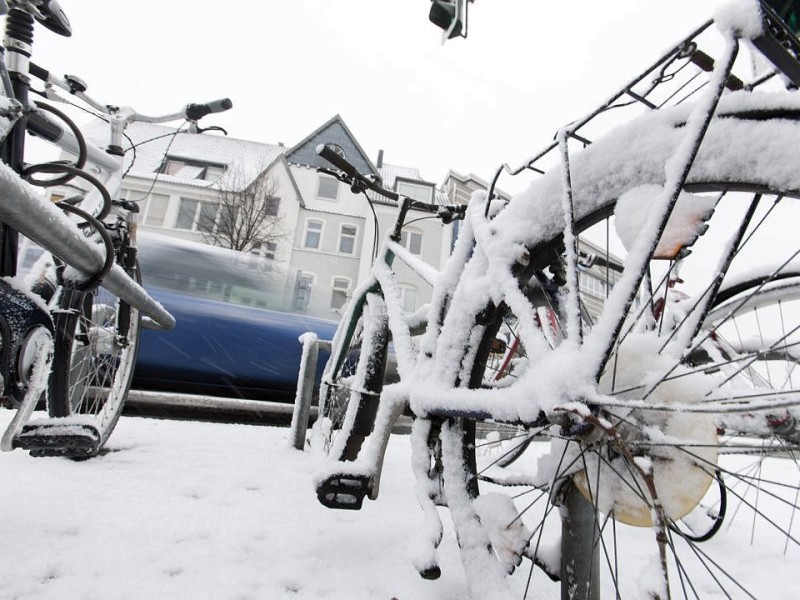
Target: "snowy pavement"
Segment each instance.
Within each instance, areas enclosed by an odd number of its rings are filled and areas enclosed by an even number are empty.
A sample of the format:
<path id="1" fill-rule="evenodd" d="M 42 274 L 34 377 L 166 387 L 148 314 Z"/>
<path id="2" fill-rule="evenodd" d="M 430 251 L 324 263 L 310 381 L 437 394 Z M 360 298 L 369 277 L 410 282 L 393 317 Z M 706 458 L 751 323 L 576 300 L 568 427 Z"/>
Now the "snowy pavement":
<path id="1" fill-rule="evenodd" d="M 121 599 L 359 599 L 412 600 L 464 598 L 463 575 L 452 536 L 447 540 L 445 573 L 438 582 L 423 582 L 411 565 L 409 548 L 420 515 L 412 491 L 408 436 L 396 437 L 391 444 L 379 502 L 367 502 L 361 512 L 331 511 L 318 504 L 311 482 L 315 470 L 313 456 L 288 448 L 287 429 L 241 425 L 170 421 L 123 417 L 109 443 L 109 454 L 84 462 L 50 458 L 37 460 L 20 451 L 0 455 L 3 478 L 0 488 L 0 597 L 4 599 L 112 600 Z M 0 422 L 4 427 L 12 413 L 2 410 Z"/>
<path id="2" fill-rule="evenodd" d="M 445 517 L 445 535 L 441 550 L 443 577 L 435 582 L 422 581 L 410 563 L 411 548 L 422 521 L 413 493 L 409 436 L 394 436 L 389 446 L 379 499 L 357 512 L 328 510 L 318 504 L 311 482 L 317 468 L 315 456 L 289 448 L 286 428 L 123 417 L 103 456 L 82 462 L 50 458 L 37 460 L 20 451 L 0 455 L 3 478 L 0 488 L 0 600 L 230 599 L 463 600 L 467 594 L 455 539 Z M 757 547 L 750 549 L 751 530 L 742 519 L 710 543 L 732 560 L 732 573 L 761 580 L 758 593 L 768 590 L 770 600 L 796 598 L 796 588 L 786 575 L 798 559 L 795 545 L 784 555 L 785 537 L 759 534 Z M 533 597 L 552 599 L 560 596 L 536 569 Z M 787 481 L 798 478 L 797 464 L 779 460 L 774 478 Z M 653 546 L 646 529 L 624 542 L 633 552 Z M 528 568 L 518 570 L 515 585 L 523 590 Z M 0 411 L 0 427 L 9 422 L 11 411 Z M 700 594 L 703 599 L 720 597 L 708 588 Z"/>

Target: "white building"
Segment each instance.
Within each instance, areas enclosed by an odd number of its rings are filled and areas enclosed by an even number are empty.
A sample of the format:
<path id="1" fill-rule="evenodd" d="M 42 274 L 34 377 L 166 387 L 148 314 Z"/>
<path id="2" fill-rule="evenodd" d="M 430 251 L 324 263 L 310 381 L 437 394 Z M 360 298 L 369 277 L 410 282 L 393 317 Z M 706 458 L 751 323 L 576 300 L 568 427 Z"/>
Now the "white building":
<path id="1" fill-rule="evenodd" d="M 418 169 L 385 164 L 380 151 L 374 164 L 340 117 L 336 115 L 291 148 L 232 138 L 217 134 L 193 134 L 158 125 L 136 123 L 126 131 L 134 148 L 126 153 L 127 174 L 123 182 L 121 198 L 136 201 L 140 208 L 140 229 L 189 240 L 207 242 L 197 223 L 217 214 L 221 189 L 240 190 L 269 179 L 270 198 L 264 199 L 279 217 L 284 235 L 252 251 L 259 256 L 257 267 L 269 272 L 270 286 L 278 279 L 282 288 L 274 293 L 274 309 L 296 311 L 336 320 L 357 285 L 366 278 L 380 244 L 398 216 L 396 203 L 374 193 L 354 194 L 348 186 L 320 170 L 332 167 L 315 152 L 319 144 L 334 143 L 342 149 L 347 160 L 364 174 L 381 176 L 385 188 L 427 203 L 465 204 L 474 191 L 487 189 L 487 182 L 476 176 L 449 171 L 439 189 L 420 175 Z M 449 256 L 461 222 L 445 226 L 426 212 L 412 210 L 407 216 L 401 244 L 438 270 Z M 581 240 L 580 282 L 586 308 L 594 318 L 599 313 L 606 296 L 618 277 L 615 267 L 609 270 L 591 258 L 605 254 L 586 240 Z M 431 287 L 398 260 L 394 266 L 404 309 L 412 313 L 430 300 Z M 107 127 L 104 123 L 87 129 L 88 139 L 102 145 Z M 53 188 L 52 196 L 63 196 L 72 193 L 66 188 Z M 509 201 L 510 195 L 495 189 L 497 196 Z M 618 258 L 611 256 L 611 264 L 618 265 Z"/>
<path id="2" fill-rule="evenodd" d="M 394 223 L 398 208 L 394 203 L 375 194 L 355 194 L 345 185 L 319 169 L 332 167 L 315 153 L 318 145 L 332 142 L 342 149 L 347 160 L 362 173 L 382 176 L 384 187 L 429 203 L 439 200 L 434 184 L 424 180 L 416 169 L 398 167 L 370 160 L 340 116 L 336 115 L 278 158 L 264 173 L 278 183 L 282 205 L 286 208 L 287 221 L 295 224 L 293 236 L 281 243 L 279 257 L 287 264 L 292 276 L 287 292 L 287 304 L 294 309 L 303 309 L 312 314 L 336 318 L 357 284 L 367 276 L 377 247 Z M 412 253 L 438 269 L 449 254 L 452 229 L 426 213 L 413 210 L 408 213 L 402 244 Z M 423 280 L 398 260 L 395 264 L 397 281 L 402 291 L 404 310 L 414 311 L 430 299 L 430 288 Z"/>
<path id="3" fill-rule="evenodd" d="M 221 188 L 243 189 L 268 177 L 272 196 L 268 199 L 271 209 L 279 215 L 285 235 L 256 251 L 272 269 L 285 272 L 284 304 L 276 309 L 301 311 L 336 320 L 356 285 L 365 278 L 372 264 L 374 251 L 394 222 L 397 210 L 393 202 L 371 193 L 369 200 L 318 169 L 331 167 L 315 153 L 320 143 L 335 143 L 344 150 L 346 158 L 363 173 L 382 176 L 385 187 L 429 203 L 443 200 L 433 184 L 423 179 L 417 170 L 371 161 L 338 114 L 291 148 L 232 138 L 216 134 L 193 134 L 158 125 L 135 123 L 126 131 L 136 150 L 126 153 L 127 174 L 123 182 L 122 198 L 139 203 L 141 229 L 200 242 L 206 241 L 197 224 L 217 214 Z M 438 269 L 449 254 L 453 232 L 426 213 L 411 210 L 402 243 L 411 252 Z M 422 279 L 398 262 L 396 269 L 405 309 L 412 312 L 430 299 L 430 288 Z M 88 139 L 102 145 L 106 126 L 88 127 Z M 54 194 L 70 193 L 56 188 Z"/>

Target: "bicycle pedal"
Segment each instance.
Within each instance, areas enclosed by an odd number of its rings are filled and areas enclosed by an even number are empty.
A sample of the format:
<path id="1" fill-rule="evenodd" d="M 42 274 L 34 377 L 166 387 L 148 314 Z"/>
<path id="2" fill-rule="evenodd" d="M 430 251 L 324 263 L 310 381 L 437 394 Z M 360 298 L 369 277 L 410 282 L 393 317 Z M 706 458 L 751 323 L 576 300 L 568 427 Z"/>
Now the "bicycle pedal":
<path id="1" fill-rule="evenodd" d="M 14 440 L 14 447 L 29 451 L 33 457 L 49 457 L 88 458 L 98 454 L 100 443 L 100 434 L 93 426 L 82 424 L 71 424 L 48 423 L 24 426 L 22 431 Z"/>
<path id="2" fill-rule="evenodd" d="M 360 510 L 362 506 L 364 497 L 368 495 L 371 490 L 371 477 L 366 475 L 335 474 L 327 478 L 317 486 L 317 496 L 321 504 L 328 508 L 350 510 Z"/>
<path id="3" fill-rule="evenodd" d="M 438 580 L 441 576 L 441 568 L 437 565 L 435 565 L 419 571 L 419 575 L 426 580 Z"/>

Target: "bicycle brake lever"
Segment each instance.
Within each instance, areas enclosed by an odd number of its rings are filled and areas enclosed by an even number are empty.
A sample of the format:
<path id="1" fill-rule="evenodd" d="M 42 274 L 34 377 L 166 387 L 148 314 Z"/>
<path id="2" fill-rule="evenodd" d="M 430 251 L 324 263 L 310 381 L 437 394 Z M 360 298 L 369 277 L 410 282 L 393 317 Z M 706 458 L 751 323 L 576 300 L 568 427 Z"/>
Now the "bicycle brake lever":
<path id="1" fill-rule="evenodd" d="M 338 180 L 351 186 L 352 188 L 353 182 L 349 177 L 344 173 L 340 171 L 336 170 L 329 169 L 324 167 L 318 167 L 317 172 L 329 175 L 334 177 Z"/>

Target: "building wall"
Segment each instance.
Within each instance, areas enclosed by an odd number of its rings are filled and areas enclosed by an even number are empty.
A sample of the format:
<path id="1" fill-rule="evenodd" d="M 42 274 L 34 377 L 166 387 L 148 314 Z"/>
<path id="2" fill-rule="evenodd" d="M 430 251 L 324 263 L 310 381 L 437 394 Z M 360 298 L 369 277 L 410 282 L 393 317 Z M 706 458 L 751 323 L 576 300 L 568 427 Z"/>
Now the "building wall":
<path id="1" fill-rule="evenodd" d="M 331 306 L 334 293 L 334 280 L 347 280 L 349 293 L 367 278 L 371 267 L 374 247 L 375 221 L 367 200 L 363 194 L 353 194 L 345 184 L 339 184 L 336 200 L 320 198 L 318 194 L 320 174 L 313 168 L 290 164 L 291 174 L 302 197 L 304 206 L 298 209 L 287 267 L 292 276 L 286 291 L 286 305 L 292 305 L 297 297 L 297 283 L 302 276 L 314 276 L 306 310 L 309 314 L 335 319 L 342 311 Z M 443 228 L 438 219 L 427 219 L 409 225 L 408 230 L 421 235 L 420 257 L 435 268 L 441 267 Z M 405 289 L 407 307 L 417 309 L 431 298 L 430 286 L 398 259 L 395 264 L 396 278 L 399 285 Z M 397 212 L 396 206 L 375 203 L 374 207 L 378 221 L 379 247 L 387 233 L 393 228 Z M 352 256 L 339 251 L 342 225 L 356 227 L 355 248 Z M 305 240 L 309 220 L 322 223 L 319 249 L 306 248 Z M 406 221 L 429 215 L 412 211 Z"/>

